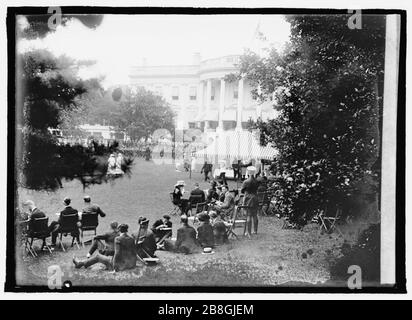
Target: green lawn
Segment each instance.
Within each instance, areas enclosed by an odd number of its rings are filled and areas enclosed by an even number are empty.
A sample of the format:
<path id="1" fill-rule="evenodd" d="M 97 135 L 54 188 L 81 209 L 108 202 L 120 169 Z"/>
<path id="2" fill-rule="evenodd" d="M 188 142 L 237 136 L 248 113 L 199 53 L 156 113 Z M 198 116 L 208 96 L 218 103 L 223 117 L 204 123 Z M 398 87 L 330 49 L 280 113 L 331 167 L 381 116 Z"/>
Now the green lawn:
<path id="1" fill-rule="evenodd" d="M 288 282 L 312 284 L 323 283 L 329 279 L 329 262 L 338 256 L 342 239 L 334 235 L 318 235 L 317 225 L 309 225 L 302 231 L 281 229 L 282 221 L 274 217 L 260 217 L 259 234 L 253 240 L 232 240 L 230 244 L 216 249 L 213 255 L 195 254 L 186 256 L 167 252 L 157 251 L 161 263 L 156 266 L 138 266 L 134 271 L 126 271 L 113 274 L 103 270 L 101 265 L 96 265 L 90 270 L 74 269 L 71 261 L 73 256 L 84 257 L 88 248 L 69 248 L 68 252 L 62 252 L 59 248 L 51 255 L 47 253 L 40 253 L 39 257 L 33 258 L 22 253 L 20 249 L 16 276 L 20 285 L 47 285 L 47 266 L 58 264 L 63 269 L 66 279 L 70 279 L 74 286 L 99 286 L 103 285 L 124 286 L 171 286 L 182 285 L 227 286 L 280 285 Z M 199 182 L 202 189 L 208 189 L 208 183 L 203 182 L 200 173 L 193 173 L 190 181 L 189 173 L 177 172 L 173 165 L 159 165 L 141 160 L 136 160 L 131 176 L 119 179 L 112 183 L 97 185 L 85 190 L 76 181 L 65 183 L 64 188 L 54 193 L 19 191 L 20 200 L 32 199 L 40 209 L 46 212 L 51 221 L 57 218 L 54 213 L 63 209 L 62 201 L 65 196 L 71 196 L 73 207 L 80 210 L 83 204 L 83 195 L 87 194 L 107 213 L 106 217 L 100 219 L 98 233 L 104 232 L 113 220 L 129 224 L 131 233 L 138 230 L 137 218 L 143 214 L 153 222 L 171 209 L 169 194 L 177 180 L 185 180 L 189 192 L 195 182 Z M 179 216 L 172 216 L 174 237 L 179 224 Z M 309 255 L 301 255 L 310 249 L 314 252 Z M 230 187 L 236 187 L 236 183 L 232 181 Z M 71 241 L 67 237 L 66 244 Z"/>

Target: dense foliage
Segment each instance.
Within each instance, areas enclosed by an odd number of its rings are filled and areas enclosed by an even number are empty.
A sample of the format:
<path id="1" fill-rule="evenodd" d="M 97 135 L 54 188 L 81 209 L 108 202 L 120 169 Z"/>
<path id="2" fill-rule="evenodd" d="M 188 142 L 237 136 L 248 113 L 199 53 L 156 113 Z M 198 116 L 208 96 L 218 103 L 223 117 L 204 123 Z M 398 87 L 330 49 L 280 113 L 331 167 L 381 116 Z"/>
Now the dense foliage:
<path id="1" fill-rule="evenodd" d="M 291 25 L 291 38 L 282 55 L 274 49 L 270 50 L 268 57 L 262 58 L 251 52 L 244 55 L 241 61 L 241 71 L 256 89 L 252 93 L 257 100 L 271 100 L 278 111 L 278 117 L 267 122 L 258 121 L 256 125 L 262 133 L 261 138 L 263 144 L 270 142 L 280 151 L 276 166 L 277 205 L 280 212 L 290 215 L 296 221 L 307 221 L 310 216 L 326 206 L 332 207 L 341 206 L 351 197 L 360 191 L 362 183 L 368 180 L 375 194 L 379 172 L 374 165 L 377 160 L 379 148 L 379 122 L 381 98 L 381 79 L 383 74 L 384 42 L 384 22 L 380 16 L 363 16 L 361 30 L 350 30 L 347 25 L 348 15 L 312 15 L 310 16 L 288 16 L 287 20 Z"/>
<path id="2" fill-rule="evenodd" d="M 117 144 L 106 146 L 92 145 L 87 147 L 79 145 L 72 146 L 59 144 L 58 140 L 48 129 L 69 127 L 74 128 L 76 123 L 74 115 L 78 113 L 79 109 L 88 107 L 83 102 L 87 93 L 100 91 L 99 79 L 84 81 L 78 77 L 79 68 L 94 63 L 90 61 L 76 61 L 65 56 L 56 57 L 48 51 L 36 49 L 17 54 L 16 83 L 16 104 L 15 108 L 16 122 L 16 186 L 39 190 L 54 190 L 62 186 L 62 179 L 79 179 L 85 186 L 107 180 L 106 175 L 106 161 L 109 154 L 117 149 Z M 35 39 L 44 37 L 49 33 L 55 31 L 47 25 L 51 14 L 20 16 L 17 26 L 17 34 L 19 39 Z M 95 28 L 102 22 L 102 16 L 96 15 L 85 15 L 79 16 L 63 15 L 61 21 L 62 26 L 73 19 L 79 19 L 86 27 Z M 132 161 L 126 158 L 124 171 L 128 172 Z"/>

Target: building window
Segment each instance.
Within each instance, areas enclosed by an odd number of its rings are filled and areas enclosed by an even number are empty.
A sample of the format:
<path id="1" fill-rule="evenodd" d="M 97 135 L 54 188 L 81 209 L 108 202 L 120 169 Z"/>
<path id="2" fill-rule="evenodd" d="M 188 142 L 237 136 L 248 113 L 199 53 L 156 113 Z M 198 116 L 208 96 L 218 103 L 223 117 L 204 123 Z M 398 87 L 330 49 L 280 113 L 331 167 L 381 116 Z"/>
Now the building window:
<path id="1" fill-rule="evenodd" d="M 162 87 L 160 86 L 156 86 L 155 89 L 155 94 L 162 96 L 163 94 Z"/>
<path id="2" fill-rule="evenodd" d="M 238 89 L 234 89 L 233 96 L 234 99 L 238 99 Z"/>
<path id="3" fill-rule="evenodd" d="M 211 101 L 214 101 L 215 97 L 215 87 L 212 86 L 211 89 L 211 98 L 210 96 Z"/>
<path id="4" fill-rule="evenodd" d="M 179 100 L 179 87 L 175 86 L 176 87 L 172 87 L 172 100 Z"/>
<path id="5" fill-rule="evenodd" d="M 190 100 L 192 100 L 192 101 L 197 99 L 197 88 L 195 87 L 190 87 L 189 96 Z"/>
<path id="6" fill-rule="evenodd" d="M 196 123 L 194 122 L 189 122 L 188 125 L 189 125 L 189 129 L 193 129 L 196 128 Z"/>

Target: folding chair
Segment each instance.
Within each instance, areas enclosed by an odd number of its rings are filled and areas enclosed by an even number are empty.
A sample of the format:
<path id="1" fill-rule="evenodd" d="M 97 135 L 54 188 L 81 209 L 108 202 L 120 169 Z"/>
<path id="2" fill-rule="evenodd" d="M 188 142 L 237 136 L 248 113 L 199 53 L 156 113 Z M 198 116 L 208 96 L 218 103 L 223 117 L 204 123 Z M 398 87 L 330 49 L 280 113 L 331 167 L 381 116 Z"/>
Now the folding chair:
<path id="1" fill-rule="evenodd" d="M 176 215 L 181 213 L 181 209 L 180 206 L 174 203 L 174 199 L 173 192 L 171 192 L 170 194 L 169 192 L 170 199 L 173 205 L 173 209 L 171 209 L 171 211 L 167 214 L 172 215 Z"/>
<path id="2" fill-rule="evenodd" d="M 37 218 L 29 222 L 29 226 L 26 240 L 29 247 L 29 251 L 30 253 L 30 249 L 37 257 L 37 254 L 34 248 L 33 249 L 33 244 L 34 240 L 41 240 L 43 241 L 41 249 L 42 251 L 45 246 L 49 252 L 52 253 L 52 251 L 50 247 L 46 242 L 47 238 L 51 236 L 48 226 L 48 219 L 49 218 L 46 217 L 42 218 Z"/>
<path id="3" fill-rule="evenodd" d="M 21 244 L 24 245 L 24 248 L 27 253 L 32 255 L 34 257 L 38 256 L 37 255 L 37 253 L 33 250 L 29 244 L 28 238 L 29 220 L 25 220 L 20 222 L 19 223 L 19 228 L 21 239 Z"/>
<path id="4" fill-rule="evenodd" d="M 269 207 L 270 201 L 269 197 L 267 192 L 257 192 L 258 202 L 258 213 L 267 215 L 267 211 Z M 264 211 L 263 212 L 263 207 L 266 206 L 266 210 Z"/>
<path id="5" fill-rule="evenodd" d="M 63 251 L 66 251 L 65 247 L 64 247 L 62 239 L 63 239 L 63 236 L 67 236 L 69 234 L 75 233 L 75 234 L 79 232 L 78 221 L 78 214 L 72 214 L 70 215 L 64 215 L 60 216 L 60 220 L 59 225 L 60 223 L 59 232 L 59 242 L 61 247 Z M 72 236 L 72 240 L 71 247 L 75 243 L 78 249 L 80 249 L 77 239 L 76 235 Z"/>
<path id="6" fill-rule="evenodd" d="M 198 204 L 203 203 L 202 200 L 203 197 L 200 195 L 191 195 L 189 199 L 190 203 L 190 209 L 189 207 L 190 212 L 190 216 L 192 216 L 193 215 L 192 210 L 195 209 L 196 209 L 195 214 L 195 216 L 198 212 L 199 214 L 198 207 L 199 209 Z"/>
<path id="7" fill-rule="evenodd" d="M 144 255 L 139 255 L 136 251 L 136 255 L 139 260 L 145 264 L 154 263 L 158 263 L 159 259 L 157 258 L 153 258 L 143 247 L 139 247 L 139 248 L 143 254 Z M 136 243 L 136 248 L 144 242 L 147 236 L 147 232 L 149 223 L 142 225 L 140 225 L 138 233 L 138 236 L 135 243 Z"/>
<path id="8" fill-rule="evenodd" d="M 81 243 L 84 248 L 85 244 L 89 243 L 93 240 L 91 239 L 90 239 L 85 242 L 84 239 L 84 232 L 91 231 L 93 231 L 95 236 L 97 234 L 98 218 L 98 214 L 96 213 L 83 213 L 81 217 L 81 228 L 80 226 L 81 234 Z"/>
<path id="9" fill-rule="evenodd" d="M 243 205 L 238 205 L 240 206 L 236 206 L 233 212 L 233 216 L 232 219 L 230 219 L 228 223 L 224 223 L 228 226 L 227 233 L 229 239 L 231 235 L 238 239 L 238 235 L 235 233 L 235 229 L 243 226 L 243 234 L 245 234 L 246 230 L 246 209 L 250 207 Z"/>
<path id="10" fill-rule="evenodd" d="M 342 232 L 340 230 L 337 225 L 337 223 L 340 219 L 340 218 L 342 211 L 340 208 L 336 208 L 335 216 L 326 216 L 325 213 L 327 210 L 323 211 L 318 215 L 320 223 L 320 232 L 321 234 L 324 229 L 327 233 L 331 233 L 335 230 L 342 236 L 343 236 Z"/>

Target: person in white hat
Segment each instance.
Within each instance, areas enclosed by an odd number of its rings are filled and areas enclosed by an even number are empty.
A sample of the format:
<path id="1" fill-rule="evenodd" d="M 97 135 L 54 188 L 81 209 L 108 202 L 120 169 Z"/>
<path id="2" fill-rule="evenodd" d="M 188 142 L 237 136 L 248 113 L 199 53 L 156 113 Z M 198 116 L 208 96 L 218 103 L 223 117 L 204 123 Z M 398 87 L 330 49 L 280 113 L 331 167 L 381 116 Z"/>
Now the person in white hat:
<path id="1" fill-rule="evenodd" d="M 241 192 L 245 194 L 243 202 L 243 205 L 248 206 L 247 211 L 247 219 L 246 224 L 247 226 L 245 235 L 250 238 L 252 231 L 252 220 L 253 222 L 254 230 L 254 234 L 257 234 L 258 226 L 258 215 L 257 217 L 258 209 L 258 201 L 257 192 L 259 185 L 254 176 L 255 172 L 256 172 L 256 168 L 250 165 L 247 169 L 248 179 L 244 181 L 242 185 Z"/>

